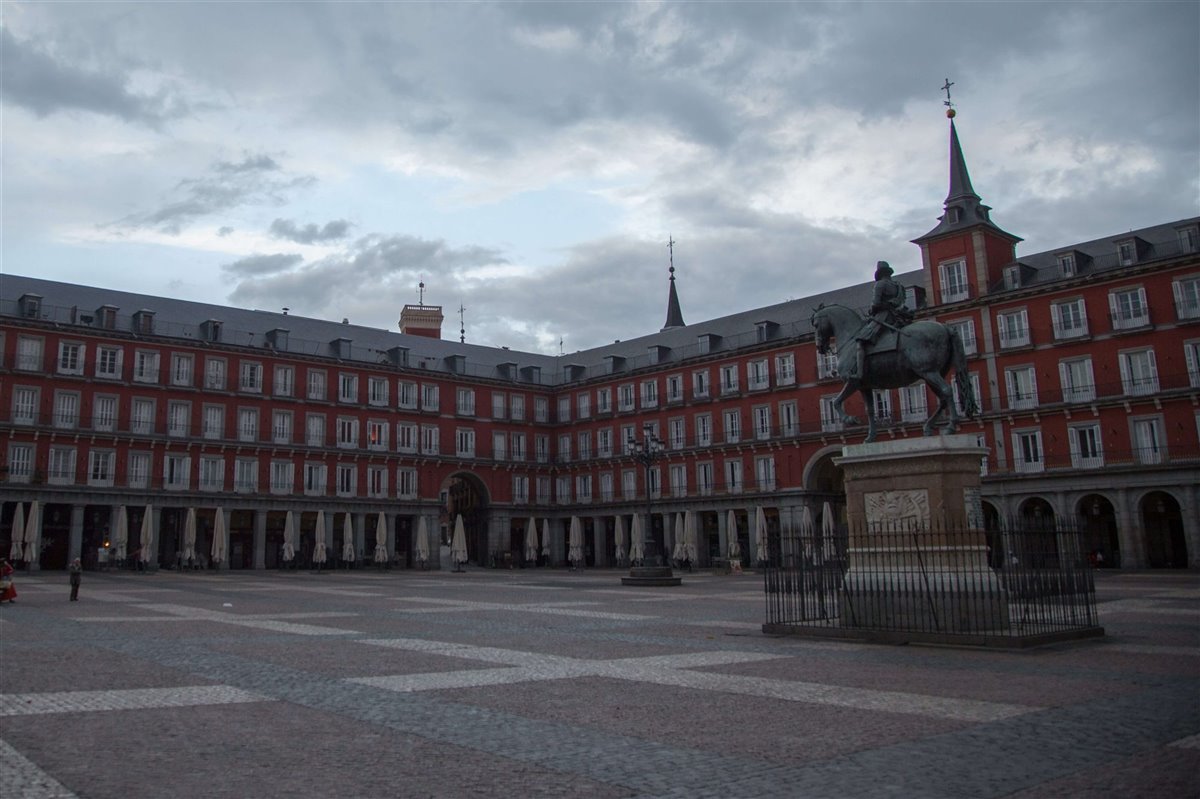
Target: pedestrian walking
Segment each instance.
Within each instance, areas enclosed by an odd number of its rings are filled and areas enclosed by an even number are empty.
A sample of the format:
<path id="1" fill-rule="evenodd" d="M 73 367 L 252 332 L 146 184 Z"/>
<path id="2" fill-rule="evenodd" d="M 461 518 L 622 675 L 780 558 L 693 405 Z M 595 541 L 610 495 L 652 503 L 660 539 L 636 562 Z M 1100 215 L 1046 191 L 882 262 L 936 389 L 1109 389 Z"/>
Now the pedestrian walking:
<path id="1" fill-rule="evenodd" d="M 13 577 L 14 569 L 7 560 L 0 560 L 0 603 L 7 602 L 14 603 L 17 596 L 14 584 Z"/>
<path id="2" fill-rule="evenodd" d="M 69 578 L 71 590 L 70 593 L 70 601 L 77 601 L 81 580 L 82 567 L 80 558 L 74 558 L 69 565 Z"/>

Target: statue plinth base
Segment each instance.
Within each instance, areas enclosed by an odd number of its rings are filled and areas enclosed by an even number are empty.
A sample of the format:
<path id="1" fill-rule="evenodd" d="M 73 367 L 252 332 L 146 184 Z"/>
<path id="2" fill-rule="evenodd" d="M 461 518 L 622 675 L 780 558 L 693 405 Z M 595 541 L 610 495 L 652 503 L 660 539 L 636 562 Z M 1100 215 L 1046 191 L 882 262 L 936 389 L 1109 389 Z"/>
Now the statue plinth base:
<path id="1" fill-rule="evenodd" d="M 650 587 L 671 586 L 679 586 L 682 582 L 682 578 L 675 576 L 670 566 L 637 566 L 631 568 L 629 575 L 621 579 L 622 585 Z"/>

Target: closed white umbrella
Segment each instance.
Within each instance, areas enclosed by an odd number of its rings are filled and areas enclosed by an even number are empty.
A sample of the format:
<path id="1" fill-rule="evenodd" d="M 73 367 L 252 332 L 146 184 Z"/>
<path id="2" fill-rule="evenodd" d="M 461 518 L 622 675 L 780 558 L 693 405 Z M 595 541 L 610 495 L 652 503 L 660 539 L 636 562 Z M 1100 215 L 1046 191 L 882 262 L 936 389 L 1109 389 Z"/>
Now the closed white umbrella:
<path id="1" fill-rule="evenodd" d="M 374 562 L 379 563 L 386 563 L 388 559 L 387 542 L 387 527 L 385 514 L 380 510 L 377 517 L 375 536 L 376 542 L 374 553 Z"/>
<path id="2" fill-rule="evenodd" d="M 831 507 L 829 502 L 825 502 L 822 511 L 822 549 L 824 553 L 824 557 L 828 559 L 836 556 L 836 548 L 834 536 L 835 528 L 835 524 Z"/>
<path id="3" fill-rule="evenodd" d="M 615 519 L 614 541 L 615 545 L 615 560 L 619 563 L 626 555 L 626 534 L 623 516 L 617 515 Z"/>
<path id="4" fill-rule="evenodd" d="M 31 563 L 39 560 L 41 527 L 39 502 L 35 499 L 31 504 L 28 517 L 26 518 L 24 539 L 25 545 L 24 560 Z"/>
<path id="5" fill-rule="evenodd" d="M 461 565 L 466 563 L 468 559 L 467 545 L 465 535 L 465 530 L 462 515 L 458 514 L 456 517 L 452 540 L 451 551 L 451 559 L 461 570 Z"/>
<path id="6" fill-rule="evenodd" d="M 121 505 L 118 509 L 117 516 L 112 543 L 115 558 L 119 561 L 123 560 L 127 557 L 128 535 L 128 513 L 125 505 Z"/>
<path id="7" fill-rule="evenodd" d="M 810 560 L 819 556 L 814 549 L 815 536 L 816 530 L 810 507 L 806 505 L 802 507 L 799 533 L 804 553 Z"/>
<path id="8" fill-rule="evenodd" d="M 538 552 L 537 528 L 535 519 L 531 516 L 528 521 L 525 536 L 525 557 L 526 561 L 536 561 Z"/>
<path id="9" fill-rule="evenodd" d="M 684 518 L 685 555 L 688 561 L 693 564 L 698 561 L 698 535 L 696 517 L 694 511 L 688 510 Z"/>
<path id="10" fill-rule="evenodd" d="M 417 560 L 423 564 L 428 561 L 429 557 L 428 526 L 426 517 L 422 516 L 419 519 L 416 546 Z"/>
<path id="11" fill-rule="evenodd" d="M 737 522 L 737 516 L 735 511 L 731 509 L 728 514 L 727 523 L 727 551 L 729 560 L 736 561 L 740 560 L 741 556 L 741 552 Z"/>
<path id="12" fill-rule="evenodd" d="M 757 561 L 764 562 L 768 560 L 768 542 L 767 525 L 764 511 L 760 505 L 756 509 L 755 534 Z"/>
<path id="13" fill-rule="evenodd" d="M 17 502 L 11 529 L 11 542 L 9 555 L 9 559 L 13 561 L 18 561 L 23 559 L 23 550 L 25 519 L 24 511 L 22 503 Z"/>
<path id="14" fill-rule="evenodd" d="M 153 516 L 153 510 L 152 505 L 147 505 L 143 516 L 140 531 L 140 560 L 144 563 L 148 564 L 151 560 L 154 543 Z"/>
<path id="15" fill-rule="evenodd" d="M 542 525 L 541 554 L 548 562 L 551 555 L 551 540 L 549 522 L 544 519 Z"/>
<path id="16" fill-rule="evenodd" d="M 314 530 L 315 539 L 312 562 L 319 565 L 325 563 L 327 559 L 325 539 L 326 535 L 324 511 L 319 509 Z"/>
<path id="17" fill-rule="evenodd" d="M 296 532 L 294 512 L 289 510 L 286 514 L 285 518 L 284 537 L 282 556 L 284 562 L 290 562 L 295 558 Z"/>
<path id="18" fill-rule="evenodd" d="M 195 507 L 189 507 L 187 513 L 184 530 L 182 550 L 182 561 L 187 564 L 195 558 L 195 548 L 197 528 L 197 519 Z"/>
<path id="19" fill-rule="evenodd" d="M 353 529 L 350 513 L 344 514 L 343 535 L 342 560 L 349 562 L 354 562 L 356 558 Z"/>
<path id="20" fill-rule="evenodd" d="M 640 514 L 634 513 L 632 522 L 630 552 L 629 555 L 631 562 L 641 562 L 644 558 L 644 539 L 641 519 Z"/>
<path id="21" fill-rule="evenodd" d="M 674 543 L 672 553 L 672 558 L 677 561 L 681 562 L 687 560 L 686 541 L 686 537 L 684 531 L 684 517 L 683 513 L 678 513 L 675 518 L 674 523 Z"/>
<path id="22" fill-rule="evenodd" d="M 572 516 L 569 529 L 569 539 L 568 560 L 577 566 L 582 563 L 584 559 L 583 550 L 583 533 L 581 520 L 576 516 Z"/>
<path id="23" fill-rule="evenodd" d="M 226 552 L 226 546 L 227 528 L 224 513 L 222 507 L 218 506 L 215 515 L 215 521 L 212 545 L 210 552 L 211 560 L 213 564 L 219 564 L 225 560 Z"/>

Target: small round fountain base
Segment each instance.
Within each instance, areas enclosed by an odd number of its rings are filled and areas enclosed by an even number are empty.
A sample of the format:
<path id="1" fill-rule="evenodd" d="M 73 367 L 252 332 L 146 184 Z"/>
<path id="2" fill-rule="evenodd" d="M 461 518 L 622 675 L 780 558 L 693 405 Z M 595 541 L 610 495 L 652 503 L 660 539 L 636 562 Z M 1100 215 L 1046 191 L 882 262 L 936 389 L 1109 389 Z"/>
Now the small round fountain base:
<path id="1" fill-rule="evenodd" d="M 621 581 L 623 585 L 648 587 L 653 586 L 678 586 L 682 584 L 682 578 L 675 576 L 670 566 L 639 566 L 631 568 L 629 576 L 622 577 Z"/>

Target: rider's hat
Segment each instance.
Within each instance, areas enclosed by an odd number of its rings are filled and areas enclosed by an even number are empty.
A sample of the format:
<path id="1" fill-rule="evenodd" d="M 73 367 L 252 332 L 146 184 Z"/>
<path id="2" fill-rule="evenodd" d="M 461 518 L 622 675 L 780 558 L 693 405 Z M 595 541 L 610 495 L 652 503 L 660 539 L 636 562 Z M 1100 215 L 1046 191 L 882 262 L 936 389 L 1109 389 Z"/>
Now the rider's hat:
<path id="1" fill-rule="evenodd" d="M 894 274 L 894 271 L 886 261 L 878 261 L 875 273 L 875 279 L 878 280 L 882 277 L 887 276 L 889 277 Z"/>

